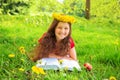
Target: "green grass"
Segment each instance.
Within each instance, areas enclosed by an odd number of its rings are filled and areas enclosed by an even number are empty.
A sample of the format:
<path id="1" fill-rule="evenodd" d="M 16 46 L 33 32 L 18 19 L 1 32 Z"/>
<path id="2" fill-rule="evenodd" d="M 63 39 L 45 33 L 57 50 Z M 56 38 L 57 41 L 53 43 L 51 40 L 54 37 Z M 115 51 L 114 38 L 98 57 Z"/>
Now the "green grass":
<path id="1" fill-rule="evenodd" d="M 80 65 L 81 65 L 82 71 L 78 73 L 79 72 L 73 71 L 74 72 L 59 71 L 61 72 L 53 71 L 45 71 L 47 75 L 37 75 L 32 72 L 31 67 L 35 65 L 35 63 L 34 63 L 28 59 L 28 58 L 25 54 L 21 54 L 19 50 L 19 47 L 24 46 L 27 54 L 28 53 L 34 48 L 34 47 L 37 43 L 37 41 L 45 31 L 46 31 L 52 20 L 49 16 L 15 16 L 1 15 L 0 18 L 0 80 L 54 80 L 98 80 L 109 79 L 110 75 L 115 77 L 119 80 L 120 76 L 120 72 L 119 74 L 120 68 L 120 28 L 119 21 L 116 19 L 99 18 L 93 18 L 90 20 L 85 20 L 84 18 L 80 18 L 76 17 L 78 21 L 72 25 L 72 36 L 75 42 L 78 60 Z M 92 64 L 93 68 L 90 72 L 85 70 L 83 66 L 85 62 L 88 62 Z M 15 54 L 15 58 L 9 58 L 8 55 L 12 53 Z M 24 68 L 25 71 L 19 71 L 19 68 Z M 24 58 L 24 61 L 20 60 Z"/>

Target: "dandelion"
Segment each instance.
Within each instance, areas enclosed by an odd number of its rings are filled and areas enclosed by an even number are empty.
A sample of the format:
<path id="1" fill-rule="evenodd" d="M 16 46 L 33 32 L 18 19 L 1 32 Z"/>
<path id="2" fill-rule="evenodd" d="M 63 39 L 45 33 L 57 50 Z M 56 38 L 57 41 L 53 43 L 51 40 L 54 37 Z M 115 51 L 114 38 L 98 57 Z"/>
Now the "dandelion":
<path id="1" fill-rule="evenodd" d="M 75 18 L 71 16 L 66 15 L 57 13 L 53 13 L 52 17 L 53 15 L 53 19 L 54 18 L 60 21 L 73 23 L 75 22 Z"/>
<path id="2" fill-rule="evenodd" d="M 15 54 L 9 54 L 8 57 L 13 58 L 15 57 Z"/>
<path id="3" fill-rule="evenodd" d="M 112 76 L 108 79 L 111 80 L 115 80 L 117 79 L 113 76 Z"/>
<path id="4" fill-rule="evenodd" d="M 22 45 L 19 49 L 19 50 L 23 50 L 24 48 Z"/>
<path id="5" fill-rule="evenodd" d="M 20 69 L 18 70 L 23 72 L 25 70 L 22 68 L 18 68 Z"/>
<path id="6" fill-rule="evenodd" d="M 32 71 L 38 74 L 46 74 L 43 69 L 44 68 L 39 68 L 35 66 L 33 66 L 32 69 Z"/>
<path id="7" fill-rule="evenodd" d="M 22 52 L 20 53 L 25 54 L 25 50 L 24 49 L 19 51 Z"/>
<path id="8" fill-rule="evenodd" d="M 19 49 L 19 51 L 23 54 L 25 54 L 25 49 L 22 45 Z"/>
<path id="9" fill-rule="evenodd" d="M 63 62 L 63 60 L 59 60 L 59 63 L 62 64 Z"/>

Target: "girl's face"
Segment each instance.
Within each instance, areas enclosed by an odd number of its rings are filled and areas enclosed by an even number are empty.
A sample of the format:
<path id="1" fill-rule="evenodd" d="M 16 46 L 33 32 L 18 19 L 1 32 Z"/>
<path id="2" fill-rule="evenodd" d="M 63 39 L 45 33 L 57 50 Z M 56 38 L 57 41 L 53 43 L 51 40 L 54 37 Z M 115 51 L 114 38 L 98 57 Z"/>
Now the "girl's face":
<path id="1" fill-rule="evenodd" d="M 68 36 L 70 31 L 70 27 L 68 23 L 63 22 L 59 22 L 55 29 L 55 34 L 57 41 L 59 41 L 63 39 Z"/>

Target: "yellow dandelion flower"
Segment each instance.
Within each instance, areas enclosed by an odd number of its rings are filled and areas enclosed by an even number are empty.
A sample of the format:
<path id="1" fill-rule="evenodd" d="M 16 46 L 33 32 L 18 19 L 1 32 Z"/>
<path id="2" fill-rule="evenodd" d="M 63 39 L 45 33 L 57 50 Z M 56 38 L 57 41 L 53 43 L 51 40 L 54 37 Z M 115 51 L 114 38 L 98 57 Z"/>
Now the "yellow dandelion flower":
<path id="1" fill-rule="evenodd" d="M 36 73 L 37 74 L 46 74 L 43 69 L 44 68 L 39 68 L 35 66 L 33 66 L 32 69 L 32 71 Z"/>
<path id="2" fill-rule="evenodd" d="M 11 58 L 15 57 L 15 54 L 10 54 L 7 56 Z"/>
<path id="3" fill-rule="evenodd" d="M 66 15 L 57 13 L 53 13 L 52 17 L 53 15 L 53 19 L 54 18 L 59 21 L 65 22 L 74 23 L 75 22 L 75 18 L 71 16 Z"/>
<path id="4" fill-rule="evenodd" d="M 108 79 L 111 80 L 115 80 L 117 79 L 113 76 L 112 76 Z"/>
<path id="5" fill-rule="evenodd" d="M 26 54 L 24 53 L 26 52 L 24 47 L 22 45 L 19 49 L 19 50 L 22 54 Z"/>
<path id="6" fill-rule="evenodd" d="M 19 51 L 22 52 L 20 53 L 25 54 L 25 50 L 24 49 Z"/>
<path id="7" fill-rule="evenodd" d="M 63 60 L 59 60 L 59 63 L 62 64 L 63 62 Z"/>
<path id="8" fill-rule="evenodd" d="M 25 70 L 22 68 L 18 68 L 20 69 L 18 70 L 23 72 Z"/>
<path id="9" fill-rule="evenodd" d="M 20 49 L 18 50 L 23 50 L 25 48 L 22 46 L 18 48 Z"/>

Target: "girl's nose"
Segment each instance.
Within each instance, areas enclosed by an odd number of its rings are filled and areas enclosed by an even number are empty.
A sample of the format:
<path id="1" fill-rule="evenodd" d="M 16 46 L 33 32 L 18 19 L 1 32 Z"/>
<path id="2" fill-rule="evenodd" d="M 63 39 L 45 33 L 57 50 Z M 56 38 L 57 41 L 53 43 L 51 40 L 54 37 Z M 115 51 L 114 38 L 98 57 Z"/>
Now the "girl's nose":
<path id="1" fill-rule="evenodd" d="M 66 31 L 63 29 L 61 29 L 61 32 L 64 33 Z"/>

